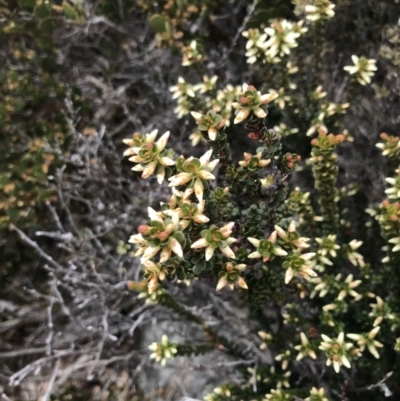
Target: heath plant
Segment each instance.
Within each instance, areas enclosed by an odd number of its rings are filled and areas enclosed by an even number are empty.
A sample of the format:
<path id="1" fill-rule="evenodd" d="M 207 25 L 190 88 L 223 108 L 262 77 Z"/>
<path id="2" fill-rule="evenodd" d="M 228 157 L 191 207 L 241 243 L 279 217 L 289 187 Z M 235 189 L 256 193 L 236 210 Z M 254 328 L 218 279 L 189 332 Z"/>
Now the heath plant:
<path id="1" fill-rule="evenodd" d="M 218 76 L 204 75 L 201 83 L 189 83 L 182 75 L 170 89 L 177 102 L 175 112 L 179 118 L 191 114 L 198 128 L 189 134 L 193 145 L 202 143 L 209 149 L 197 157 L 177 154 L 167 146 L 168 132 L 157 139 L 157 132 L 136 133 L 124 142 L 129 146 L 125 153 L 145 179 L 155 174 L 160 184 L 167 181 L 171 194 L 157 211 L 149 207 L 149 223 L 141 225 L 129 241 L 137 246 L 143 269 L 143 282 L 129 282 L 130 288 L 141 292 L 148 300 L 165 306 L 200 327 L 204 334 L 204 343 L 175 344 L 164 336 L 160 344 L 151 344 L 152 356 L 164 364 L 168 358 L 208 352 L 217 349 L 240 360 L 235 366 L 241 378 L 234 383 L 224 383 L 203 399 L 209 401 L 232 400 L 360 400 L 380 400 L 396 394 L 400 373 L 398 350 L 400 323 L 400 273 L 398 268 L 400 260 L 400 138 L 383 133 L 377 146 L 387 161 L 387 188 L 379 203 L 362 210 L 364 225 L 360 232 L 356 227 L 347 207 L 359 190 L 353 181 L 339 186 L 338 151 L 354 147 L 344 119 L 357 92 L 372 82 L 377 69 L 377 60 L 360 53 L 345 58 L 339 74 L 344 83 L 335 101 L 329 100 L 325 87 L 330 68 L 324 61 L 324 54 L 328 51 L 325 32 L 334 25 L 336 4 L 328 0 L 294 0 L 296 20 L 272 19 L 266 27 L 243 29 L 242 35 L 246 40 L 246 60 L 255 75 L 262 78 L 258 89 L 251 84 L 218 86 Z M 251 329 L 258 338 L 257 350 L 243 347 L 182 305 L 166 290 L 178 280 L 193 284 L 197 281 L 205 281 L 217 291 L 236 290 L 241 301 L 247 308 Z M 189 69 L 203 62 L 203 49 L 193 40 L 182 50 L 182 66 Z M 237 161 L 231 147 L 239 134 L 250 144 Z M 295 171 L 313 178 L 307 191 L 296 185 Z M 274 114 L 275 127 L 268 128 L 268 111 Z M 261 356 L 269 354 L 269 362 Z"/>

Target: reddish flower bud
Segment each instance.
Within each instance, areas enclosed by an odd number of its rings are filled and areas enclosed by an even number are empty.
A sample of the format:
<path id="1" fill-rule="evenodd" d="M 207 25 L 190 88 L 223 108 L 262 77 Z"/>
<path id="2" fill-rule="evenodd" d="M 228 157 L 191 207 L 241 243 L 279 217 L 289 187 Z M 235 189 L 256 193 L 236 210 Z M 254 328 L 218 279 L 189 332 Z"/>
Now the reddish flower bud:
<path id="1" fill-rule="evenodd" d="M 150 229 L 151 228 L 147 225 L 143 224 L 138 227 L 138 232 L 143 235 L 147 235 L 149 233 Z"/>
<path id="2" fill-rule="evenodd" d="M 253 133 L 249 133 L 248 136 L 251 139 L 256 140 L 260 138 L 260 134 L 255 132 L 251 132 Z"/>
<path id="3" fill-rule="evenodd" d="M 167 232 L 163 231 L 164 232 L 160 232 L 157 236 L 161 241 L 166 241 L 164 240 L 168 239 L 169 235 Z"/>

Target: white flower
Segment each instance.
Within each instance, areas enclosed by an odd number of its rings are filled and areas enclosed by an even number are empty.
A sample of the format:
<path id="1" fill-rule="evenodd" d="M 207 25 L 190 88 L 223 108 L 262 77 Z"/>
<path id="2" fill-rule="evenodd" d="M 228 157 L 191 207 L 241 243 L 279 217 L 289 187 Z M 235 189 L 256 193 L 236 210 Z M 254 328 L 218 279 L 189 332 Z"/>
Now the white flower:
<path id="1" fill-rule="evenodd" d="M 371 78 L 377 70 L 376 63 L 376 59 L 368 59 L 364 57 L 359 57 L 355 55 L 352 55 L 352 60 L 354 64 L 353 66 L 345 66 L 344 69 L 352 75 L 355 75 L 356 79 L 361 85 L 365 85 L 371 83 Z"/>

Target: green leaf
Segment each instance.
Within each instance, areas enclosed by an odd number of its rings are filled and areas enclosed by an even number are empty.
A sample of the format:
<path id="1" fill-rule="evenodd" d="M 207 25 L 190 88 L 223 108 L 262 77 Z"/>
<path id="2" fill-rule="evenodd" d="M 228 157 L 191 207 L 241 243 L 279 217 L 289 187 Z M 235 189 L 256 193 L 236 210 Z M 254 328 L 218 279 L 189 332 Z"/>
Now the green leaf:
<path id="1" fill-rule="evenodd" d="M 171 28 L 169 28 L 171 24 L 167 18 L 158 14 L 156 14 L 151 17 L 150 22 L 151 26 L 157 33 L 161 33 L 166 32 Z"/>
<path id="2" fill-rule="evenodd" d="M 64 2 L 63 5 L 63 11 L 66 17 L 73 20 L 77 20 L 78 19 L 78 15 L 75 9 L 68 3 Z"/>
<path id="3" fill-rule="evenodd" d="M 185 242 L 185 236 L 182 232 L 178 231 L 176 232 L 175 232 L 173 236 L 178 242 L 183 243 Z"/>
<path id="4" fill-rule="evenodd" d="M 203 261 L 201 261 L 193 267 L 193 272 L 195 275 L 199 275 L 205 270 L 206 266 L 205 262 Z"/>
<path id="5" fill-rule="evenodd" d="M 50 16 L 50 10 L 51 12 L 49 5 L 43 4 L 41 4 L 35 8 L 34 13 L 35 16 L 40 19 L 44 19 Z"/>

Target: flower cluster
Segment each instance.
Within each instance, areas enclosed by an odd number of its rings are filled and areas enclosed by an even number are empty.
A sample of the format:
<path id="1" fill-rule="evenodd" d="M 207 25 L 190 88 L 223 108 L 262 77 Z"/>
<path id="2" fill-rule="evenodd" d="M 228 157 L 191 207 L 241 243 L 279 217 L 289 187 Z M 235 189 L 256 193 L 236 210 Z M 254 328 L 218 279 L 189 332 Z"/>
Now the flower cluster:
<path id="1" fill-rule="evenodd" d="M 301 35 L 307 31 L 307 28 L 302 27 L 302 22 L 298 23 L 298 24 L 290 22 L 286 20 L 276 20 L 271 23 L 270 27 L 264 28 L 265 36 L 265 42 L 261 43 L 261 48 L 263 48 L 267 56 L 271 57 L 288 55 L 290 53 L 290 49 L 298 46 L 297 40 Z"/>
<path id="2" fill-rule="evenodd" d="M 150 358 L 154 359 L 159 362 L 163 367 L 168 359 L 173 359 L 175 354 L 177 353 L 177 349 L 175 345 L 171 343 L 166 335 L 163 335 L 160 343 L 152 343 L 148 348 L 153 352 L 150 356 Z"/>
<path id="3" fill-rule="evenodd" d="M 241 271 L 246 268 L 246 264 L 238 264 L 231 262 L 227 262 L 224 267 L 225 267 L 225 271 L 221 271 L 219 274 L 219 280 L 216 289 L 218 291 L 226 286 L 232 290 L 235 284 L 240 287 L 246 289 L 248 288 L 246 283 L 244 279 L 240 275 Z"/>
<path id="4" fill-rule="evenodd" d="M 201 202 L 203 198 L 204 190 L 206 181 L 215 179 L 215 176 L 211 173 L 219 163 L 219 159 L 210 160 L 212 154 L 212 150 L 208 150 L 202 157 L 198 158 L 189 157 L 188 159 L 179 158 L 176 162 L 176 166 L 178 174 L 174 175 L 168 179 L 170 182 L 169 187 L 177 187 L 186 185 L 186 188 L 193 188 L 197 198 Z"/>
<path id="5" fill-rule="evenodd" d="M 172 98 L 178 100 L 178 104 L 174 110 L 178 117 L 181 117 L 189 113 L 192 107 L 192 103 L 190 99 L 195 98 L 195 87 L 192 85 L 187 83 L 183 77 L 178 77 L 178 81 L 177 84 L 170 87 L 170 91 L 173 93 Z"/>
<path id="6" fill-rule="evenodd" d="M 321 20 L 327 20 L 332 18 L 335 14 L 334 10 L 335 6 L 333 3 L 328 0 L 311 0 L 312 4 L 305 5 L 306 19 L 311 22 L 317 22 Z"/>
<path id="7" fill-rule="evenodd" d="M 292 398 L 290 394 L 287 392 L 281 389 L 272 389 L 269 394 L 266 394 L 264 399 L 262 400 L 267 401 L 290 401 L 291 397 Z"/>
<path id="8" fill-rule="evenodd" d="M 376 63 L 376 59 L 368 59 L 364 57 L 359 57 L 353 54 L 352 59 L 354 66 L 345 66 L 344 69 L 356 78 L 356 79 L 361 85 L 365 85 L 370 83 L 372 78 L 377 70 Z"/>
<path id="9" fill-rule="evenodd" d="M 229 245 L 236 242 L 236 238 L 230 237 L 234 225 L 233 221 L 220 228 L 215 225 L 211 225 L 208 229 L 202 231 L 201 234 L 202 238 L 193 243 L 190 247 L 194 249 L 205 248 L 205 258 L 207 261 L 211 259 L 216 249 L 219 249 L 219 251 L 229 258 L 235 258 L 235 254 Z M 236 269 L 240 269 L 238 266 Z M 232 266 L 230 268 L 232 271 Z"/>
<path id="10" fill-rule="evenodd" d="M 361 334 L 347 334 L 347 337 L 357 342 L 361 353 L 367 347 L 369 351 L 375 358 L 379 359 L 380 357 L 377 349 L 384 346 L 378 341 L 374 339 L 379 331 L 381 326 L 375 326 L 369 333 Z"/>
<path id="11" fill-rule="evenodd" d="M 384 141 L 379 143 L 375 146 L 382 150 L 382 155 L 392 159 L 398 160 L 398 159 L 400 155 L 400 138 L 396 136 L 389 135 L 386 133 L 380 133 L 380 138 Z"/>
<path id="12" fill-rule="evenodd" d="M 341 365 L 343 365 L 348 368 L 352 367 L 351 366 L 348 358 L 349 354 L 349 350 L 354 346 L 350 343 L 344 343 L 344 334 L 342 331 L 335 340 L 323 334 L 321 335 L 323 340 L 319 348 L 320 350 L 324 351 L 327 358 L 327 366 L 333 365 L 333 367 L 336 373 L 339 373 Z"/>
<path id="13" fill-rule="evenodd" d="M 155 173 L 159 184 L 163 182 L 165 175 L 165 167 L 174 165 L 175 163 L 172 158 L 175 153 L 171 150 L 164 150 L 169 137 L 169 132 L 167 132 L 161 136 L 157 142 L 154 142 L 159 130 L 155 130 L 148 134 L 133 133 L 133 138 L 124 140 L 124 143 L 131 147 L 124 152 L 124 156 L 130 156 L 129 161 L 139 164 L 131 169 L 137 171 L 142 171 L 142 178 L 147 178 Z"/>
<path id="14" fill-rule="evenodd" d="M 376 296 L 376 303 L 374 304 L 375 303 L 370 304 L 372 310 L 369 314 L 370 317 L 374 317 L 375 319 L 372 327 L 376 327 L 380 325 L 383 320 L 383 319 L 394 320 L 395 316 L 391 311 L 388 305 L 384 302 L 382 298 L 378 296 Z"/>
<path id="15" fill-rule="evenodd" d="M 197 43 L 194 39 L 189 45 L 189 46 L 183 48 L 182 51 L 183 57 L 182 66 L 189 66 L 202 60 L 203 56 L 202 52 Z"/>
<path id="16" fill-rule="evenodd" d="M 400 168 L 399 168 L 394 171 L 398 174 L 396 177 L 387 177 L 386 180 L 387 183 L 392 186 L 392 187 L 385 190 L 385 192 L 388 196 L 389 199 L 396 200 L 400 200 Z"/>
<path id="17" fill-rule="evenodd" d="M 267 115 L 266 111 L 261 107 L 264 105 L 269 103 L 276 98 L 276 94 L 261 94 L 261 92 L 257 91 L 254 86 L 250 85 L 244 84 L 242 90 L 243 88 L 243 93 L 240 94 L 236 102 L 232 103 L 233 108 L 237 109 L 236 116 L 234 123 L 236 124 L 241 122 L 245 120 L 252 114 L 257 118 L 261 119 L 266 117 Z"/>
<path id="18" fill-rule="evenodd" d="M 192 111 L 191 114 L 199 125 L 199 131 L 207 131 L 209 139 L 212 141 L 215 141 L 217 137 L 218 131 L 222 129 L 225 125 L 225 120 L 218 114 L 212 110 L 205 115 Z"/>
<path id="19" fill-rule="evenodd" d="M 290 49 L 294 48 L 298 46 L 298 38 L 307 31 L 307 28 L 303 26 L 303 21 L 296 23 L 284 19 L 282 20 L 273 20 L 270 25 L 270 26 L 264 29 L 264 33 L 260 33 L 259 29 L 249 29 L 241 34 L 247 38 L 246 48 L 247 64 L 254 64 L 257 60 L 261 60 L 263 63 L 274 64 L 281 62 L 281 58 L 290 54 Z M 292 72 L 288 66 L 288 72 L 293 73 L 297 71 L 297 67 L 296 66 Z"/>
<path id="20" fill-rule="evenodd" d="M 305 401 L 329 401 L 325 394 L 325 391 L 323 387 L 322 387 L 318 389 L 315 387 L 313 387 L 310 392 L 310 396 L 305 399 Z"/>
<path id="21" fill-rule="evenodd" d="M 300 334 L 301 344 L 294 347 L 294 349 L 298 351 L 299 352 L 296 358 L 296 360 L 300 360 L 304 358 L 305 357 L 309 357 L 313 359 L 316 359 L 316 354 L 314 350 L 314 348 L 309 342 L 306 336 L 302 331 Z"/>

